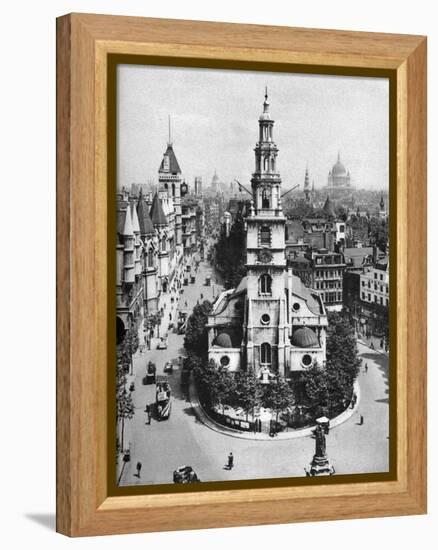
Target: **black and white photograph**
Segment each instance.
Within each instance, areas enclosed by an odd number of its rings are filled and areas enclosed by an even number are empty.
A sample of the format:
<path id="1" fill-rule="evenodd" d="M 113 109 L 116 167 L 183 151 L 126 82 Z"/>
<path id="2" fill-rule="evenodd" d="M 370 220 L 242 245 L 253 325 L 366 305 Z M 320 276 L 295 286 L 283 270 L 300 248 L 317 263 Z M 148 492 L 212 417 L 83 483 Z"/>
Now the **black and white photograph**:
<path id="1" fill-rule="evenodd" d="M 116 276 L 115 301 L 116 307 L 115 484 L 119 487 L 387 473 L 390 468 L 389 208 L 390 156 L 389 82 L 388 78 L 118 64 L 116 75 Z"/>

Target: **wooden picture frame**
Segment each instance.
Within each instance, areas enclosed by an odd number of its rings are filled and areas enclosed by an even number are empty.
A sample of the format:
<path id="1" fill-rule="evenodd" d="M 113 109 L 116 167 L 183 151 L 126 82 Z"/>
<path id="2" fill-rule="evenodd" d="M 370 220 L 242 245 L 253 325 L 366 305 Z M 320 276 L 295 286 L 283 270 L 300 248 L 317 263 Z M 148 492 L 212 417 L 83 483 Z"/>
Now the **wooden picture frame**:
<path id="1" fill-rule="evenodd" d="M 78 536 L 266 524 L 426 513 L 426 37 L 419 36 L 381 34 L 98 15 L 70 14 L 57 19 L 57 531 L 70 536 Z M 396 474 L 393 480 L 352 483 L 323 483 L 294 486 L 245 488 L 143 495 L 108 496 L 108 368 L 108 228 L 115 220 L 108 208 L 107 89 L 109 55 L 149 56 L 161 64 L 199 62 L 223 68 L 232 65 L 296 72 L 348 74 L 382 70 L 395 81 L 394 114 L 396 153 L 396 174 L 394 224 L 391 245 L 396 264 L 391 284 L 397 286 L 396 299 L 391 306 L 392 330 L 396 336 Z"/>

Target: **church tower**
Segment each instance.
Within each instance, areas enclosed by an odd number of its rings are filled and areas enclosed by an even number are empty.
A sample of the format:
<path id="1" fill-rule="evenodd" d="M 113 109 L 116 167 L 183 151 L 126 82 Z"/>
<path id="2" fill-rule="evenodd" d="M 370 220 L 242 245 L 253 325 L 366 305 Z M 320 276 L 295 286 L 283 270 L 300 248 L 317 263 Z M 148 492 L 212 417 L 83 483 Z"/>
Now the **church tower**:
<path id="1" fill-rule="evenodd" d="M 176 245 L 182 245 L 182 222 L 181 199 L 181 185 L 182 183 L 181 170 L 173 148 L 170 117 L 169 118 L 169 136 L 166 150 L 159 168 L 159 190 L 166 193 L 167 198 L 171 200 L 175 214 L 175 239 Z"/>
<path id="2" fill-rule="evenodd" d="M 247 299 L 245 320 L 246 338 L 246 358 L 247 366 L 256 372 L 265 371 L 284 373 L 286 353 L 285 349 L 287 337 L 285 297 L 285 276 L 286 270 L 285 247 L 285 219 L 281 204 L 281 179 L 277 167 L 277 159 L 278 149 L 274 141 L 273 131 L 274 121 L 270 116 L 267 89 L 262 113 L 259 118 L 259 138 L 255 148 L 255 170 L 251 179 L 252 197 L 250 211 L 247 219 Z"/>
<path id="3" fill-rule="evenodd" d="M 308 166 L 306 166 L 305 176 L 304 181 L 304 186 L 303 191 L 304 189 L 305 202 L 310 205 L 311 199 L 311 193 L 309 177 L 309 173 Z"/>

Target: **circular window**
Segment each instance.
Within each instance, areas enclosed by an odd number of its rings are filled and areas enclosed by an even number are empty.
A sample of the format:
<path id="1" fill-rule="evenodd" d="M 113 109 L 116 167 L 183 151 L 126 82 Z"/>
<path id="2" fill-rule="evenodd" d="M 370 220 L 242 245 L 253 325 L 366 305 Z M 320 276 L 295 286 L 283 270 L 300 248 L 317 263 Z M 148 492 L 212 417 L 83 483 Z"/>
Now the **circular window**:
<path id="1" fill-rule="evenodd" d="M 292 307 L 294 311 L 298 311 L 300 308 L 300 304 L 296 302 L 294 302 Z"/>
<path id="2" fill-rule="evenodd" d="M 302 358 L 302 364 L 307 367 L 311 365 L 312 363 L 312 359 L 311 355 L 307 354 L 304 354 Z"/>
<path id="3" fill-rule="evenodd" d="M 270 322 L 270 316 L 267 314 L 263 314 L 261 317 L 261 323 L 264 325 L 268 325 Z"/>
<path id="4" fill-rule="evenodd" d="M 229 357 L 224 355 L 220 359 L 220 364 L 225 367 L 229 365 L 230 361 Z"/>

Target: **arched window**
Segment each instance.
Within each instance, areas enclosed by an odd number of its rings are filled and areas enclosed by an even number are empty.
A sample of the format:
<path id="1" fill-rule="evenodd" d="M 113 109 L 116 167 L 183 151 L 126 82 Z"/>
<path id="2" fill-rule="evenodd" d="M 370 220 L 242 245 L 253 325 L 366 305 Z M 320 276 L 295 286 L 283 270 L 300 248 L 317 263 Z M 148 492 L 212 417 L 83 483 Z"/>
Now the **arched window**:
<path id="1" fill-rule="evenodd" d="M 270 195 L 269 190 L 265 188 L 262 192 L 262 208 L 270 208 Z"/>
<path id="2" fill-rule="evenodd" d="M 154 267 L 154 264 L 153 251 L 151 247 L 148 252 L 147 259 L 148 257 L 147 263 L 148 267 Z"/>
<path id="3" fill-rule="evenodd" d="M 268 274 L 262 274 L 259 280 L 259 284 L 260 294 L 265 295 L 271 295 L 272 291 L 272 279 L 270 275 Z"/>
<path id="4" fill-rule="evenodd" d="M 270 365 L 272 362 L 271 352 L 271 348 L 270 344 L 265 342 L 261 346 L 261 364 L 268 365 Z"/>
<path id="5" fill-rule="evenodd" d="M 260 230 L 260 245 L 263 246 L 270 246 L 271 244 L 271 232 L 269 227 L 267 226 L 262 226 Z"/>
<path id="6" fill-rule="evenodd" d="M 166 238 L 164 235 L 161 240 L 161 251 L 166 251 Z"/>

